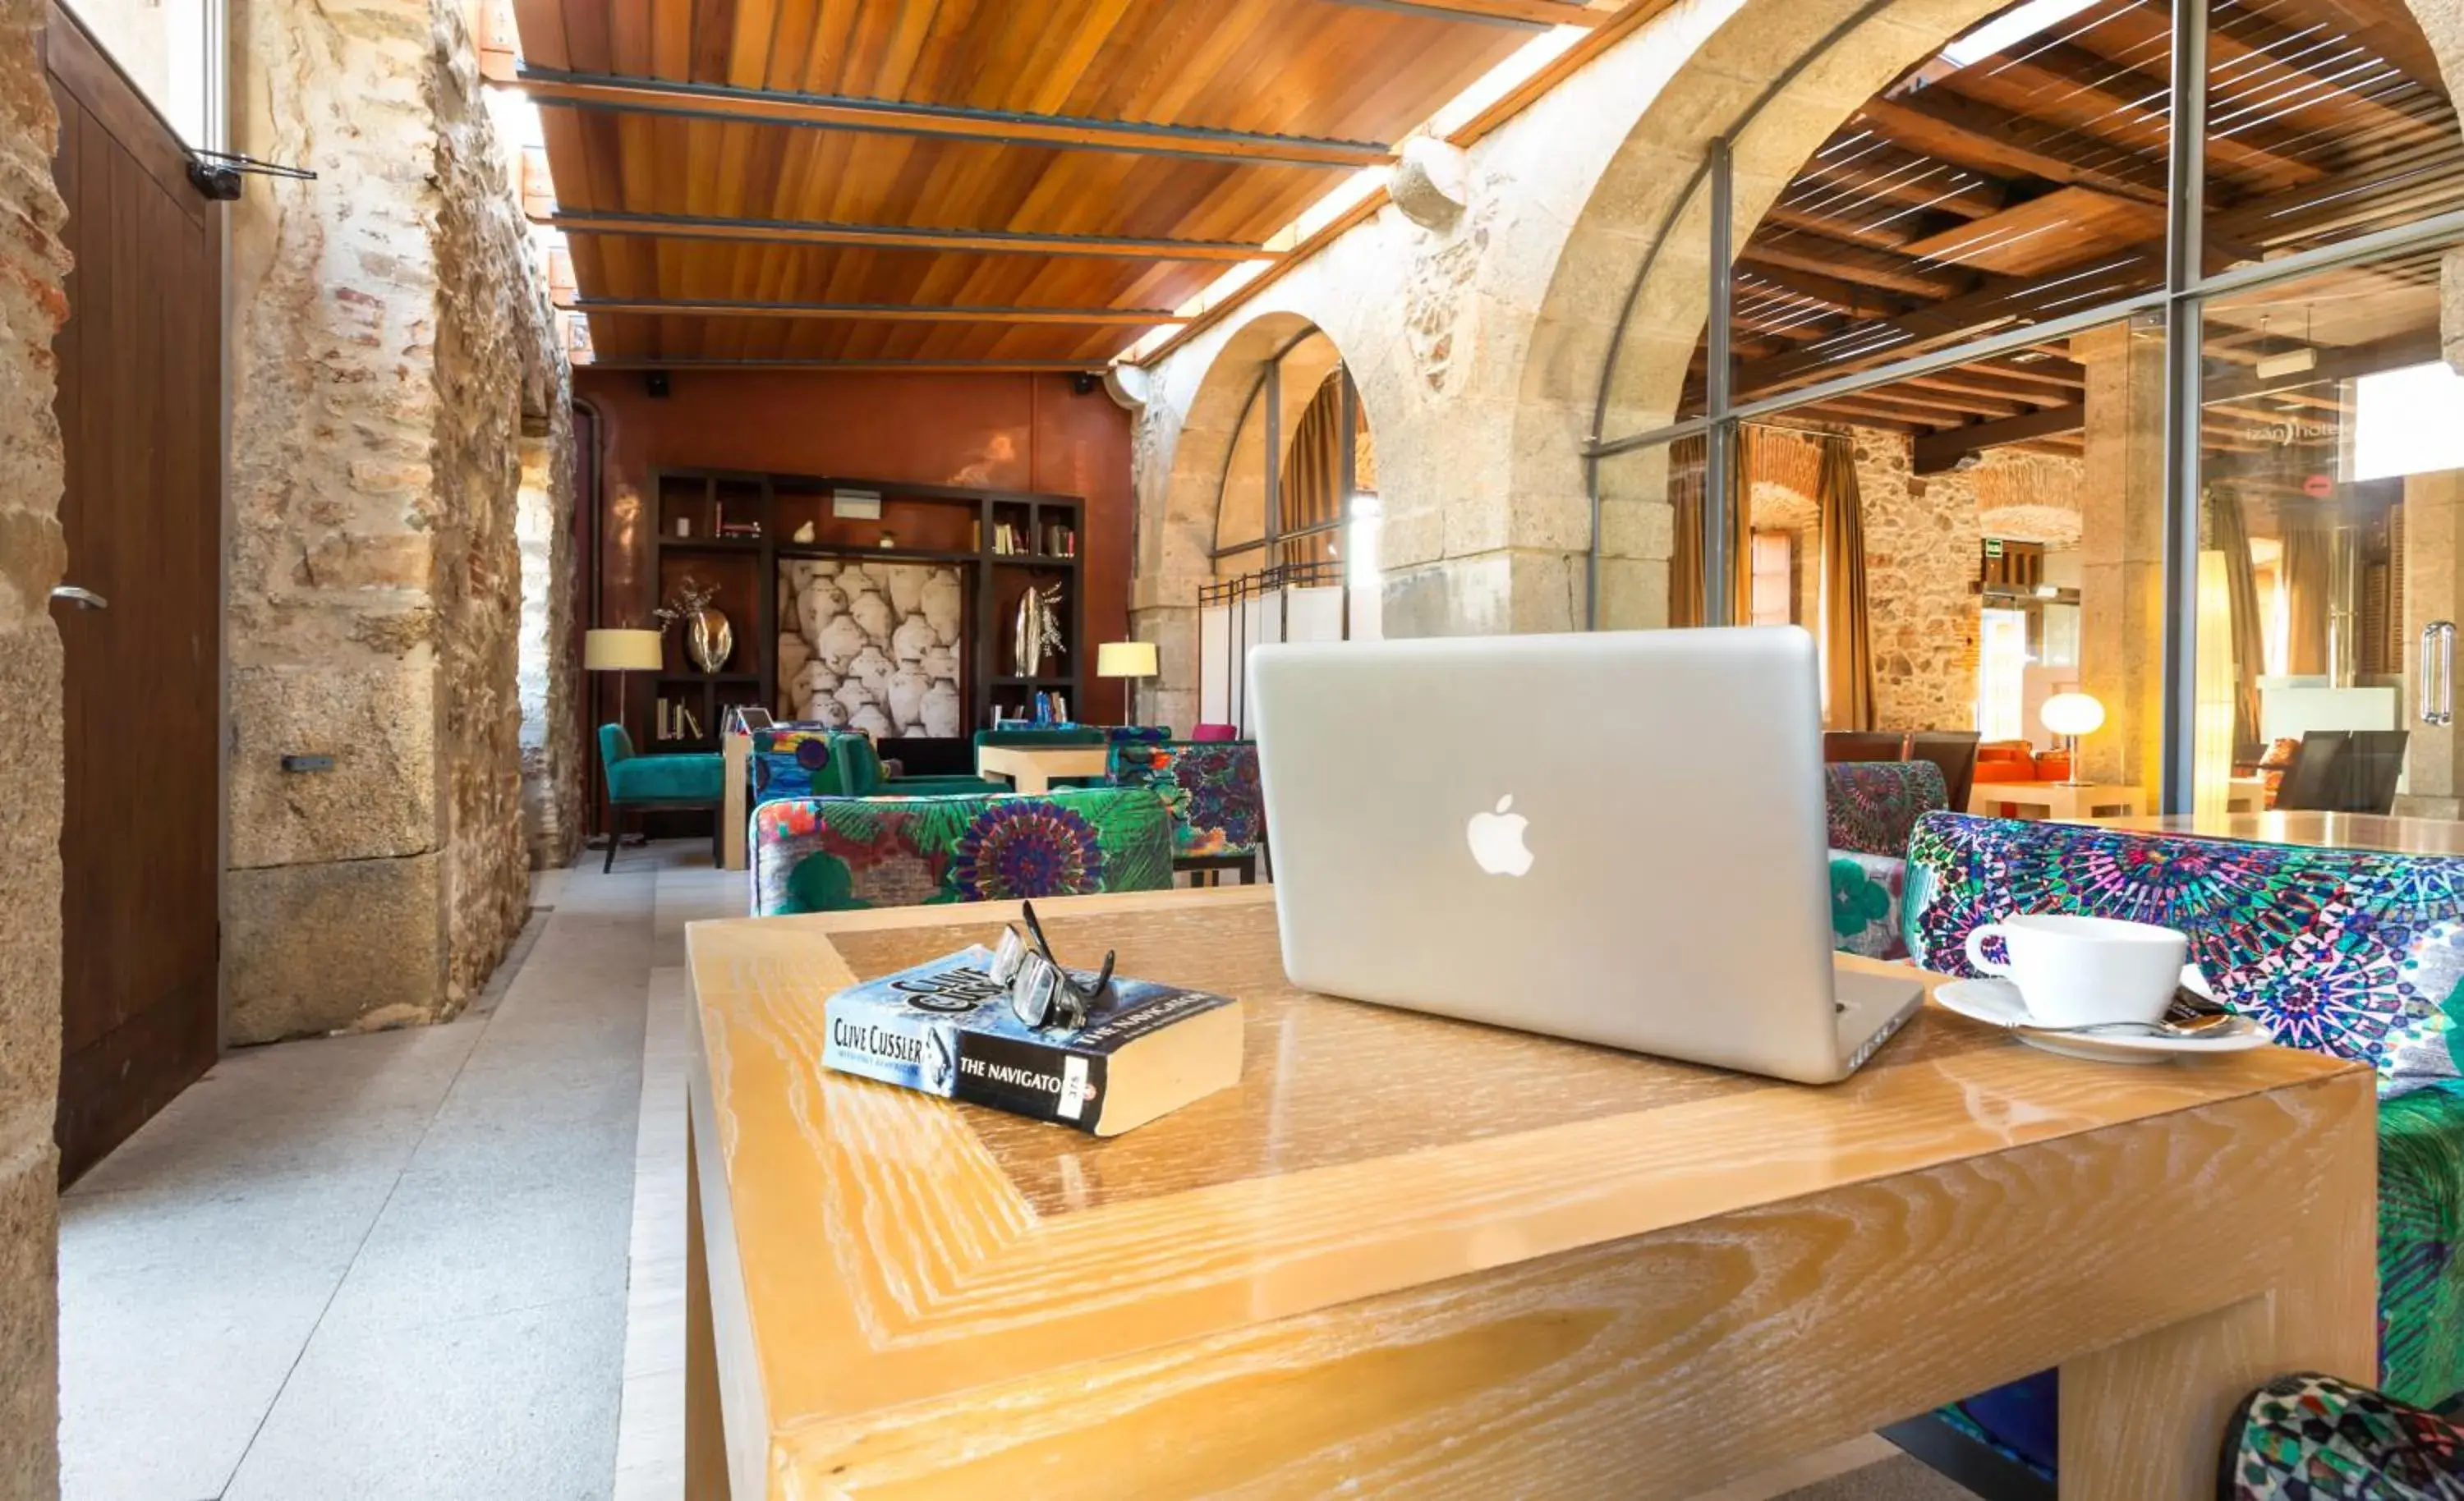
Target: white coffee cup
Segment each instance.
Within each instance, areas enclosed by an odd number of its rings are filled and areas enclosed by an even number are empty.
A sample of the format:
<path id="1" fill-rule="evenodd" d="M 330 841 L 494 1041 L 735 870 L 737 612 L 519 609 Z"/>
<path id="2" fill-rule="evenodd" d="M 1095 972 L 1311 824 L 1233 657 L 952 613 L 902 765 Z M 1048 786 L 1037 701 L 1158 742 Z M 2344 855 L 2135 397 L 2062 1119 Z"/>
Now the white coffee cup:
<path id="1" fill-rule="evenodd" d="M 2125 921 L 2056 914 L 2026 914 L 1978 925 L 1966 939 L 1966 958 L 1976 971 L 2007 978 L 2017 987 L 2033 1021 L 2054 1028 L 2157 1020 L 2164 1015 L 2186 973 L 2187 935 L 2174 928 Z M 1983 943 L 1990 935 L 2002 938 L 2010 963 L 1999 965 L 1984 957 Z"/>

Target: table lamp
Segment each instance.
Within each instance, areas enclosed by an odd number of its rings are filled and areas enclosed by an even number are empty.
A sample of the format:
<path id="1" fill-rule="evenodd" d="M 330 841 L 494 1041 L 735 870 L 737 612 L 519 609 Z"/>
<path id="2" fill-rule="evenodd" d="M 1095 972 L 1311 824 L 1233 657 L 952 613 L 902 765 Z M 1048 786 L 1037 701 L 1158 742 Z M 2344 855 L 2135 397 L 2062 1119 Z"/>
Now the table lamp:
<path id="1" fill-rule="evenodd" d="M 583 667 L 588 671 L 613 671 L 620 674 L 620 724 L 628 722 L 629 673 L 636 671 L 659 671 L 664 665 L 663 635 L 659 630 L 629 628 L 595 628 L 585 631 Z"/>
<path id="2" fill-rule="evenodd" d="M 1158 676 L 1158 650 L 1155 642 L 1141 641 L 1099 643 L 1096 669 L 1097 677 L 1128 679 L 1129 724 L 1136 725 L 1136 680 Z"/>
<path id="3" fill-rule="evenodd" d="M 2057 785 L 2078 787 L 2088 785 L 2081 773 L 2079 742 L 2081 736 L 2095 732 L 2102 727 L 2105 717 L 2104 708 L 2096 698 L 2083 692 L 2070 691 L 2051 695 L 2040 707 L 2040 720 L 2046 729 L 2066 741 L 2069 757 L 2069 775 Z"/>

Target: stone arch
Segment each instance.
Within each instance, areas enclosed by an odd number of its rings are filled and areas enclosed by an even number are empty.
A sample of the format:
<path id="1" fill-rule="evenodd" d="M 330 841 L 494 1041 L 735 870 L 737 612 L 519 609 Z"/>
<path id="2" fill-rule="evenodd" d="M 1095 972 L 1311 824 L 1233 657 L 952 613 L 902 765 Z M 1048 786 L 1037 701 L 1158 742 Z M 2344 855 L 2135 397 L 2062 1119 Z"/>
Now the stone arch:
<path id="1" fill-rule="evenodd" d="M 1642 432 L 1669 422 L 1707 313 L 1708 194 L 1701 171 L 1710 139 L 1729 132 L 1734 155 L 1734 241 L 1741 246 L 1807 159 L 1868 98 L 1949 39 L 2008 5 L 2004 0 L 1735 0 L 1704 12 L 1697 45 L 1679 48 L 1683 60 L 1643 102 L 1573 219 L 1533 325 L 1515 406 L 1512 493 L 1562 528 L 1578 515 L 1589 533 L 1589 496 L 1581 453 L 1587 440 Z M 1670 527 L 1661 487 L 1665 457 L 1644 451 L 1602 463 L 1598 620 L 1603 626 L 1665 624 Z M 2464 100 L 2464 8 L 2447 0 L 2408 0 L 2453 96 Z"/>

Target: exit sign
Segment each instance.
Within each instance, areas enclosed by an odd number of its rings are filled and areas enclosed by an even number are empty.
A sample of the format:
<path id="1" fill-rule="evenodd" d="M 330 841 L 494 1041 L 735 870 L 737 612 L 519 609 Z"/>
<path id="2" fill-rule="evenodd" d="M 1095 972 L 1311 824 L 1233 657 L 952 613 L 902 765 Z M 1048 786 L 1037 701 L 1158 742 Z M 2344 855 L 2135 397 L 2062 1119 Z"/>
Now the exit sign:
<path id="1" fill-rule="evenodd" d="M 1988 558 L 1999 558 L 2004 556 L 2004 539 L 1989 537 L 1983 540 L 1984 555 Z"/>

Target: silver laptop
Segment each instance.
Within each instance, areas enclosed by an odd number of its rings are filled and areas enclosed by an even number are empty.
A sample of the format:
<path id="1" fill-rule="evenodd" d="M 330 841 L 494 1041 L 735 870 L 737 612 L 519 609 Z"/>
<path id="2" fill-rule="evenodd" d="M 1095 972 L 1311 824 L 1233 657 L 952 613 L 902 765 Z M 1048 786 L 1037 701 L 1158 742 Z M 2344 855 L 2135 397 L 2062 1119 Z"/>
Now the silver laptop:
<path id="1" fill-rule="evenodd" d="M 1769 627 L 1264 645 L 1251 651 L 1249 670 L 1286 968 L 1294 983 L 1313 990 L 1812 1083 L 1842 1079 L 1895 1033 L 1923 996 L 1916 981 L 1834 968 L 1815 645 L 1802 629 Z"/>

